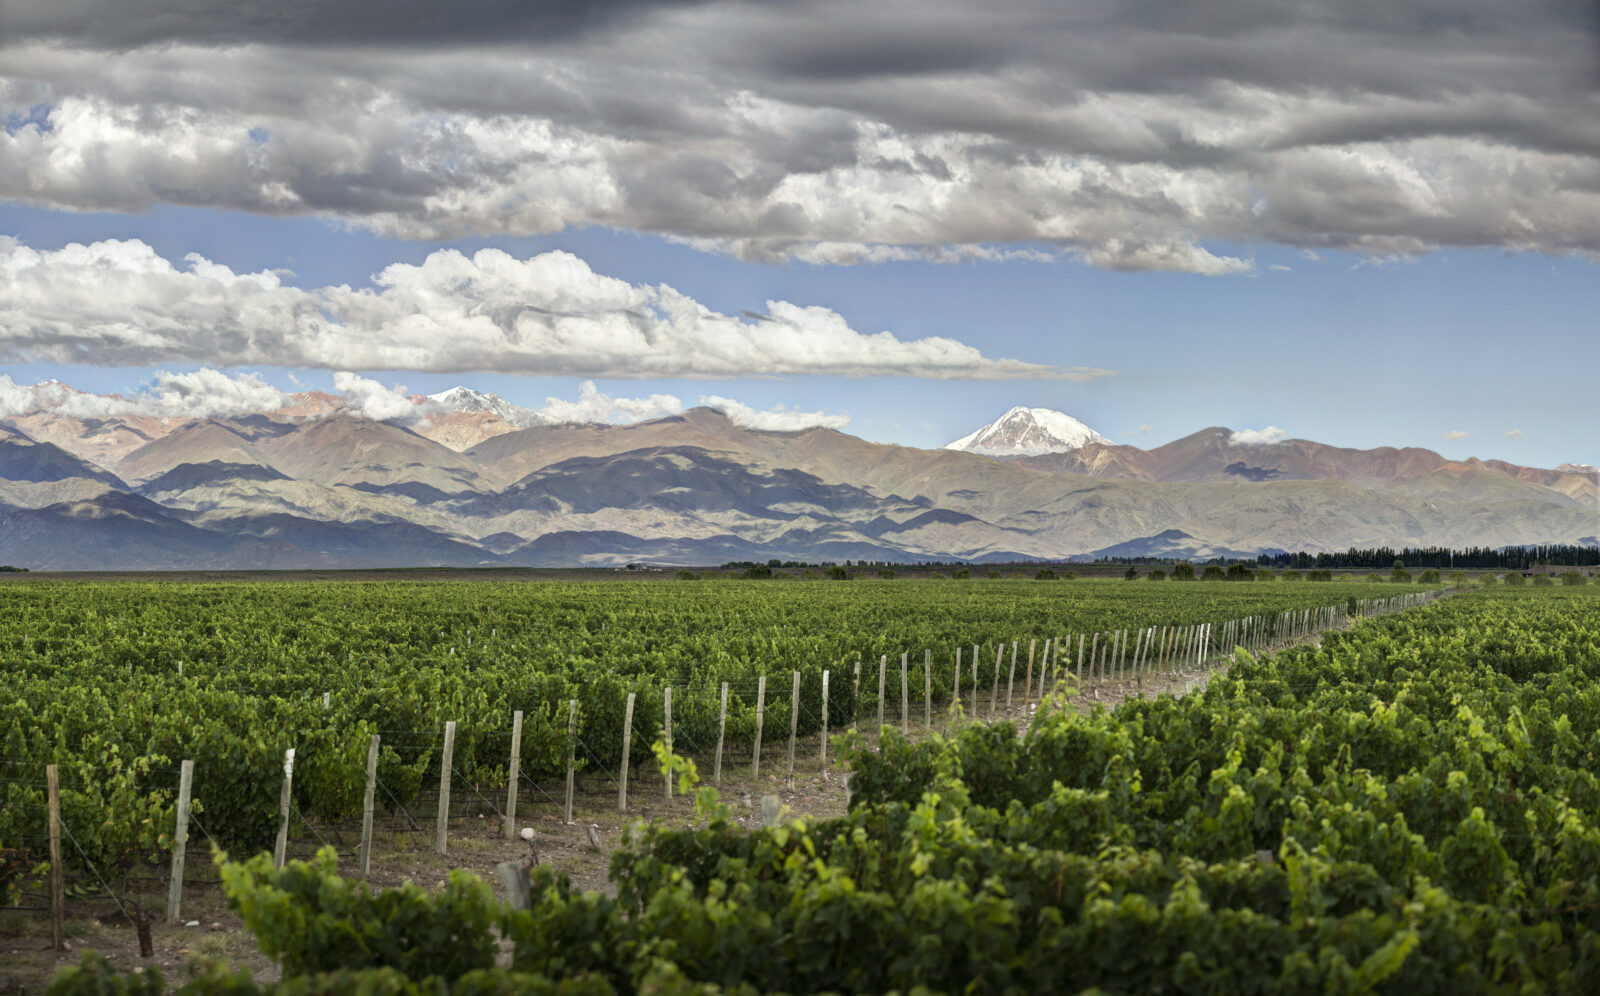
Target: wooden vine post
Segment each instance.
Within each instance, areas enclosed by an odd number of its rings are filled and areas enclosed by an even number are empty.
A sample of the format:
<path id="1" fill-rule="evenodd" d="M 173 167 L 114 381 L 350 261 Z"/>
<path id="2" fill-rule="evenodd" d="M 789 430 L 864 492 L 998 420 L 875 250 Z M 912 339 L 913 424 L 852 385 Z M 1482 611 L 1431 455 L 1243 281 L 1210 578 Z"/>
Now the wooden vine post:
<path id="1" fill-rule="evenodd" d="M 520 754 L 522 730 L 524 715 L 523 710 L 514 710 L 511 743 L 508 762 L 508 788 L 503 830 L 505 839 L 509 840 L 514 839 L 517 808 L 518 781 L 520 774 Z"/>
<path id="2" fill-rule="evenodd" d="M 624 726 L 622 734 L 622 752 L 619 776 L 619 811 L 625 813 L 627 805 L 627 785 L 630 762 L 632 723 L 636 693 L 630 691 L 626 700 Z"/>
<path id="3" fill-rule="evenodd" d="M 185 859 L 194 765 L 191 759 L 181 761 L 180 780 L 172 854 L 166 921 L 169 926 L 178 924 L 182 897 Z"/>
<path id="4" fill-rule="evenodd" d="M 450 789 L 453 771 L 453 750 L 456 727 L 456 721 L 447 721 L 444 730 L 444 741 L 441 766 L 439 801 L 436 828 L 436 837 L 435 850 L 441 855 L 447 854 Z"/>
<path id="5" fill-rule="evenodd" d="M 360 875 L 364 878 L 370 874 L 373 824 L 375 809 L 375 795 L 377 784 L 377 771 L 380 749 L 380 734 L 373 734 L 370 740 L 366 766 L 366 781 L 363 802 L 363 813 L 359 860 Z"/>

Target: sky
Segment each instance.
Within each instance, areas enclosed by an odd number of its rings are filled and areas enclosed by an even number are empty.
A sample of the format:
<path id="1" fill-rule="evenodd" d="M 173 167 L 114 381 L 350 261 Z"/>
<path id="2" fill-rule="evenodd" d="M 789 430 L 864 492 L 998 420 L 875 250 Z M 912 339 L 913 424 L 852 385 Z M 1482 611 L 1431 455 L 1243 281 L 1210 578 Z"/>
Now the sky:
<path id="1" fill-rule="evenodd" d="M 40 380 L 132 397 L 156 411 L 220 412 L 308 387 L 349 394 L 381 418 L 402 391 L 433 393 L 461 383 L 542 411 L 625 421 L 709 402 L 765 427 L 829 424 L 873 440 L 941 446 L 1019 404 L 1065 410 L 1116 441 L 1151 447 L 1213 425 L 1350 446 L 1398 445 L 1542 466 L 1599 460 L 1590 425 L 1600 292 L 1600 49 L 1591 2 L 1085 2 L 569 2 L 302 0 L 265 7 L 207 0 L 3 0 L 0 28 L 0 414 Z"/>

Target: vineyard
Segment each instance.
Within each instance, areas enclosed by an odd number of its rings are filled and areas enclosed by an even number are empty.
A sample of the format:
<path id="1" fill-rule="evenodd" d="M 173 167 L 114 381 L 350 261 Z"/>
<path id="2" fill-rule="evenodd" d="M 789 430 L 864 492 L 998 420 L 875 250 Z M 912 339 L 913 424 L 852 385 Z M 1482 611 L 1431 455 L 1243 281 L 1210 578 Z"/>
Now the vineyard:
<path id="1" fill-rule="evenodd" d="M 525 799 L 545 790 L 534 778 L 563 775 L 569 759 L 582 771 L 616 780 L 627 726 L 630 768 L 650 761 L 650 745 L 664 730 L 666 690 L 671 688 L 675 747 L 706 759 L 721 739 L 729 752 L 748 752 L 756 734 L 759 690 L 770 744 L 781 734 L 838 730 L 885 707 L 898 719 L 902 681 L 915 714 L 953 697 L 956 647 L 967 653 L 966 689 L 994 693 L 1032 677 L 1030 642 L 1069 641 L 1073 674 L 1087 651 L 1091 676 L 1103 672 L 1114 633 L 1159 626 L 1169 642 L 1236 620 L 1346 608 L 1374 593 L 1368 584 L 1143 584 L 1016 581 L 992 582 L 589 584 L 31 584 L 0 587 L 0 657 L 10 695 L 0 706 L 0 762 L 7 766 L 0 811 L 0 848 L 39 840 L 46 764 L 59 766 L 64 819 L 79 830 L 73 855 L 115 870 L 163 856 L 170 846 L 181 759 L 193 759 L 196 819 L 211 838 L 228 847 L 267 847 L 280 827 L 280 785 L 286 753 L 295 750 L 291 805 L 298 820 L 333 822 L 361 816 L 367 784 L 366 757 L 376 734 L 377 808 L 408 813 L 433 805 L 441 780 L 446 723 L 454 723 L 450 771 L 458 799 L 504 798 L 514 731 Z M 907 667 L 881 698 L 872 661 Z M 833 676 L 825 719 L 820 696 L 824 670 Z M 1013 673 L 1019 648 L 1029 674 Z"/>
<path id="2" fill-rule="evenodd" d="M 374 894 L 339 878 L 332 853 L 276 871 L 265 857 L 224 868 L 230 900 L 302 992 L 577 992 L 1055 991 L 1226 993 L 1593 993 L 1600 985 L 1600 791 L 1594 772 L 1600 735 L 1600 599 L 1591 588 L 1468 592 L 1264 656 L 1238 651 L 1230 672 L 1184 698 L 1134 699 L 1110 711 L 1071 712 L 1046 705 L 1021 735 L 1009 724 L 966 724 L 956 735 L 912 743 L 889 727 L 874 744 L 858 737 L 848 750 L 855 794 L 844 817 L 745 831 L 712 789 L 698 791 L 694 826 L 655 826 L 611 861 L 615 896 L 583 891 L 536 867 L 530 908 L 504 908 L 482 882 L 459 876 L 436 895 L 411 888 Z M 90 992 L 121 979 L 91 957 L 62 980 L 62 992 Z M 216 967 L 187 992 L 246 992 L 254 983 Z M 693 788 L 693 763 L 670 759 L 685 788 Z M 496 961 L 497 936 L 510 944 L 510 964 Z"/>
<path id="3" fill-rule="evenodd" d="M 300 992 L 701 992 L 938 991 L 1591 993 L 1600 982 L 1600 594 L 1591 587 L 1503 588 L 1355 604 L 1365 618 L 1346 628 L 1345 615 L 1368 585 L 1005 583 L 991 587 L 899 582 L 884 586 L 652 586 L 662 599 L 719 621 L 672 628 L 659 602 L 610 588 L 572 611 L 588 628 L 564 644 L 531 604 L 514 613 L 498 598 L 555 599 L 572 593 L 434 589 L 414 603 L 421 614 L 462 598 L 458 629 L 429 622 L 437 673 L 465 655 L 477 676 L 534 667 L 570 681 L 552 702 L 583 696 L 609 645 L 641 705 L 673 682 L 686 702 L 715 684 L 815 668 L 853 677 L 855 661 L 908 656 L 923 688 L 949 708 L 955 647 L 979 643 L 978 695 L 947 735 L 904 737 L 901 690 L 890 683 L 885 725 L 877 736 L 878 680 L 838 681 L 834 708 L 852 795 L 841 817 L 781 819 L 757 829 L 713 789 L 699 741 L 678 744 L 694 761 L 663 752 L 662 717 L 633 721 L 634 743 L 663 758 L 689 800 L 683 817 L 643 827 L 611 857 L 608 888 L 586 891 L 545 865 L 532 868 L 531 903 L 507 906 L 484 881 L 459 873 L 441 890 L 367 890 L 334 850 L 277 867 L 268 855 L 221 867 L 228 902 Z M 1064 693 L 1080 683 L 1132 681 L 1159 673 L 1165 639 L 1098 656 L 1079 677 L 1076 633 L 1116 647 L 1119 633 L 1204 632 L 1207 618 L 1233 666 L 1183 697 L 1131 697 L 1113 709 L 1067 707 Z M 1008 714 L 1013 640 L 1024 660 L 1047 640 L 1066 648 L 1037 707 Z M 284 702 L 299 696 L 313 719 L 346 644 L 323 636 L 335 648 L 318 669 L 268 668 Z M 59 992 L 106 991 L 130 979 L 92 956 L 61 980 Z M 212 965 L 186 992 L 258 992 L 249 976 Z M 662 666 L 687 642 L 718 664 L 703 676 Z M 319 591 L 249 589 L 256 605 L 279 595 L 317 603 Z M 787 733 L 789 683 L 775 680 L 783 695 L 764 704 Z M 571 648 L 519 665 L 541 638 Z M 385 658 L 368 645 L 354 655 L 381 676 Z M 223 658 L 184 665 L 185 681 L 200 667 L 228 670 Z M 741 658 L 727 646 L 764 647 L 770 656 Z M 307 743 L 307 725 L 272 743 Z M 372 625 L 358 619 L 298 634 Z M 633 641 L 631 660 L 611 640 Z M 154 972 L 137 983 L 161 992 Z"/>

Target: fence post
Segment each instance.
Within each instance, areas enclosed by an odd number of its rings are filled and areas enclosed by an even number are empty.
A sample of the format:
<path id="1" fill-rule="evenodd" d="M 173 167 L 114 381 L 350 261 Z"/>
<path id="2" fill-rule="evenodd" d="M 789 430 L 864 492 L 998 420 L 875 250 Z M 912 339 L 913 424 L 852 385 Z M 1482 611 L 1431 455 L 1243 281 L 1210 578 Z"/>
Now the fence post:
<path id="1" fill-rule="evenodd" d="M 569 715 L 567 771 L 565 806 L 565 822 L 570 825 L 573 821 L 573 804 L 575 781 L 575 755 L 578 703 L 576 699 L 570 699 L 569 704 Z"/>
<path id="2" fill-rule="evenodd" d="M 978 662 L 975 648 L 970 670 L 972 688 L 971 695 L 972 700 L 971 719 L 975 722 L 978 717 Z"/>
<path id="3" fill-rule="evenodd" d="M 729 691 L 729 684 L 725 681 L 721 683 L 719 723 L 714 768 L 714 785 L 721 786 L 721 773 Z"/>
<path id="4" fill-rule="evenodd" d="M 193 761 L 186 759 L 181 762 L 179 791 L 177 803 L 175 830 L 173 841 L 171 872 L 166 920 L 169 925 L 177 925 L 181 904 L 187 835 L 193 774 Z"/>
<path id="5" fill-rule="evenodd" d="M 1031 637 L 1026 667 L 1024 694 L 1024 703 L 1032 694 L 1032 681 L 1034 669 L 1035 648 L 1037 642 L 1036 638 Z M 1049 642 L 1047 638 L 1045 649 L 1046 657 L 1048 655 Z"/>
<path id="6" fill-rule="evenodd" d="M 821 708 L 822 713 L 821 718 L 822 727 L 821 732 L 820 763 L 821 770 L 826 774 L 828 737 L 829 733 L 829 682 L 830 674 L 829 670 L 824 670 L 822 677 Z"/>
<path id="7" fill-rule="evenodd" d="M 861 666 L 862 662 L 859 660 L 854 663 L 852 697 L 853 701 L 851 723 L 853 729 L 858 727 L 857 718 L 859 714 L 859 690 Z"/>
<path id="8" fill-rule="evenodd" d="M 365 878 L 370 873 L 372 836 L 375 806 L 375 795 L 377 784 L 377 769 L 380 747 L 380 734 L 372 734 L 367 759 L 359 864 L 361 877 Z"/>
<path id="9" fill-rule="evenodd" d="M 764 721 L 764 706 L 766 675 L 758 677 L 758 699 L 756 707 L 756 723 L 753 756 L 753 768 L 752 777 L 758 779 L 761 754 L 761 745 Z"/>
<path id="10" fill-rule="evenodd" d="M 926 649 L 924 670 L 925 682 L 925 728 L 931 730 L 931 649 Z"/>
<path id="11" fill-rule="evenodd" d="M 903 735 L 909 736 L 909 715 L 908 668 L 908 652 L 902 652 L 901 684 L 902 698 L 900 712 L 900 717 Z"/>
<path id="12" fill-rule="evenodd" d="M 799 670 L 794 670 L 792 676 L 791 718 L 786 777 L 788 786 L 792 789 L 794 782 L 794 767 L 798 722 L 798 714 L 800 703 L 800 694 L 801 676 Z"/>
<path id="13" fill-rule="evenodd" d="M 619 811 L 625 813 L 627 802 L 627 785 L 631 747 L 632 720 L 636 693 L 629 692 L 626 702 L 624 727 L 622 741 L 622 751 L 619 784 Z"/>
<path id="14" fill-rule="evenodd" d="M 512 840 L 515 835 L 515 830 L 518 783 L 520 772 L 520 746 L 524 714 L 522 710 L 514 710 L 512 735 L 508 765 L 509 771 L 507 799 L 504 822 L 504 835 L 506 840 Z"/>
<path id="15" fill-rule="evenodd" d="M 51 876 L 52 948 L 57 951 L 64 950 L 63 922 L 64 918 L 64 871 L 62 863 L 61 830 L 61 815 L 57 764 L 48 764 L 46 769 L 49 843 Z"/>
<path id="16" fill-rule="evenodd" d="M 292 777 L 295 748 L 287 748 L 283 767 L 284 775 L 281 789 L 279 810 L 280 824 L 274 848 L 274 869 L 281 869 L 285 863 L 291 803 Z"/>
<path id="17" fill-rule="evenodd" d="M 1003 643 L 997 646 L 997 653 L 991 690 L 990 717 L 995 715 L 998 705 L 998 682 L 1004 651 Z"/>
<path id="18" fill-rule="evenodd" d="M 672 753 L 672 690 L 670 686 L 664 689 L 664 745 L 668 753 Z M 664 776 L 665 784 L 665 797 L 670 800 L 672 793 L 672 776 L 669 770 Z"/>
<path id="19" fill-rule="evenodd" d="M 1083 671 L 1085 640 L 1085 635 L 1080 633 L 1078 639 L 1076 667 L 1076 683 L 1081 693 L 1083 683 Z"/>
<path id="20" fill-rule="evenodd" d="M 1008 683 L 1007 688 L 1006 711 L 1008 715 L 1012 712 L 1013 692 L 1014 680 L 1018 656 L 1018 640 L 1013 640 L 1010 665 L 1008 673 Z"/>
<path id="21" fill-rule="evenodd" d="M 961 654 L 962 650 L 961 646 L 957 645 L 955 649 L 954 684 L 953 688 L 952 703 L 956 705 L 960 703 Z"/>
<path id="22" fill-rule="evenodd" d="M 436 850 L 441 856 L 447 853 L 450 784 L 453 771 L 453 744 L 456 728 L 456 721 L 447 721 L 445 725 L 438 812 L 436 831 Z"/>
<path id="23" fill-rule="evenodd" d="M 878 697 L 877 728 L 880 735 L 884 722 L 884 703 L 886 692 L 886 677 L 887 655 L 883 655 L 880 660 L 880 667 Z"/>

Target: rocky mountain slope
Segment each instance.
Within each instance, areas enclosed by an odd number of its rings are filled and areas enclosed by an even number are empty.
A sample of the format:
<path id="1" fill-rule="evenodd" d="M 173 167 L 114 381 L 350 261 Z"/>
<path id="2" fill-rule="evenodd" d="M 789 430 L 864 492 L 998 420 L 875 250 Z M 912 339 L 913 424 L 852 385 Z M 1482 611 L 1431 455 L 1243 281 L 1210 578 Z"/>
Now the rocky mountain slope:
<path id="1" fill-rule="evenodd" d="M 873 443 L 827 428 L 777 433 L 744 428 L 706 407 L 634 425 L 544 424 L 491 396 L 445 392 L 404 424 L 360 418 L 323 396 L 297 395 L 293 411 L 212 418 L 92 419 L 39 411 L 0 421 L 0 562 L 39 568 L 212 568 L 510 564 L 544 566 L 646 561 L 697 564 L 737 559 L 1010 560 L 1095 554 L 1190 556 L 1381 545 L 1488 545 L 1596 541 L 1595 476 L 1485 461 L 1452 461 L 1422 449 L 1351 450 L 1300 440 L 1241 446 L 1229 429 L 1211 428 L 1149 451 L 1110 443 L 1028 410 L 997 435 L 967 437 L 1005 458 L 948 448 L 929 450 Z M 451 445 L 427 431 L 436 418 L 478 420 Z M 1070 445 L 1069 449 L 1018 456 L 1027 449 Z"/>

